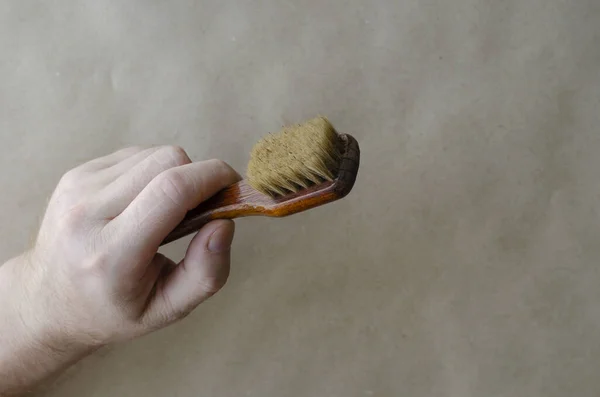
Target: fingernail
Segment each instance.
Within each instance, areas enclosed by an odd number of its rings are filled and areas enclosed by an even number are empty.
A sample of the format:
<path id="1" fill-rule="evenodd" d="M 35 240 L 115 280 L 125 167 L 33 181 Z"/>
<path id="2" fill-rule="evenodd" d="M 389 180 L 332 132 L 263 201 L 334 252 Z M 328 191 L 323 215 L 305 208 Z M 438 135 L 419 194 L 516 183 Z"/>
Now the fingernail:
<path id="1" fill-rule="evenodd" d="M 210 252 L 218 253 L 225 252 L 229 251 L 231 247 L 234 235 L 234 223 L 231 221 L 229 221 L 219 227 L 214 231 L 210 237 L 208 242 L 207 247 Z"/>

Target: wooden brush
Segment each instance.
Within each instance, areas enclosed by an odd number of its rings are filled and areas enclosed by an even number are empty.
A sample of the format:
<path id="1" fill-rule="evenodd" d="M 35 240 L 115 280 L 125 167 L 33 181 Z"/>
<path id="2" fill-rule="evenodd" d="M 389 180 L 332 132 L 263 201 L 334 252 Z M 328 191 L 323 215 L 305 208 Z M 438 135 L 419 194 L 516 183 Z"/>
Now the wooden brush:
<path id="1" fill-rule="evenodd" d="M 319 117 L 304 124 L 284 128 L 281 132 L 264 137 L 253 149 L 247 172 L 247 178 L 223 190 L 188 213 L 183 221 L 164 241 L 163 245 L 174 241 L 198 231 L 201 227 L 215 219 L 231 219 L 252 216 L 284 217 L 311 209 L 340 199 L 346 196 L 353 188 L 359 168 L 360 152 L 358 143 L 351 135 L 338 134 L 327 118 Z"/>

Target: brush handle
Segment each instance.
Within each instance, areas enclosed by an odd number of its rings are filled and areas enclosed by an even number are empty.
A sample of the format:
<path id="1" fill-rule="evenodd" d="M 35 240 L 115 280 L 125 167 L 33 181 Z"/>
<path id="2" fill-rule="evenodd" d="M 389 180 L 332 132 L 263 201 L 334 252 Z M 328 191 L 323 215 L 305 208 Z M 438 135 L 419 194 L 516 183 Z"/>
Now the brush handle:
<path id="1" fill-rule="evenodd" d="M 259 192 L 250 186 L 247 181 L 243 180 L 228 187 L 186 214 L 184 220 L 167 237 L 161 245 L 167 244 L 196 232 L 209 222 L 219 219 L 233 219 L 252 216 L 284 217 L 311 209 L 339 199 L 344 196 L 335 188 L 339 186 L 332 182 L 325 182 L 297 193 L 277 198 L 273 198 Z"/>
<path id="2" fill-rule="evenodd" d="M 248 185 L 246 181 L 243 180 L 226 188 L 215 195 L 211 198 L 187 213 L 184 219 L 173 232 L 169 234 L 162 244 L 164 245 L 189 235 L 196 232 L 209 222 L 219 219 L 233 219 L 241 217 L 261 214 L 261 210 L 260 203 L 264 201 L 266 197 Z"/>

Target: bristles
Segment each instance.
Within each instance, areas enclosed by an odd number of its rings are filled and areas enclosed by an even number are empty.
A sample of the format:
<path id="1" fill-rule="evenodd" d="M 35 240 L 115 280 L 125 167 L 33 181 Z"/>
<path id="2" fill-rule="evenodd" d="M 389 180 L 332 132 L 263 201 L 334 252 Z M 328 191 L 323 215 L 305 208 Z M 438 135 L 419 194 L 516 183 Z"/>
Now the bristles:
<path id="1" fill-rule="evenodd" d="M 309 186 L 331 180 L 335 178 L 340 160 L 340 155 L 338 147 L 339 137 L 331 123 L 325 117 L 319 117 L 303 124 L 286 127 L 277 134 L 271 134 L 264 138 L 256 144 L 252 151 L 247 173 L 248 181 L 255 189 L 271 196 L 283 195 L 296 192 Z"/>

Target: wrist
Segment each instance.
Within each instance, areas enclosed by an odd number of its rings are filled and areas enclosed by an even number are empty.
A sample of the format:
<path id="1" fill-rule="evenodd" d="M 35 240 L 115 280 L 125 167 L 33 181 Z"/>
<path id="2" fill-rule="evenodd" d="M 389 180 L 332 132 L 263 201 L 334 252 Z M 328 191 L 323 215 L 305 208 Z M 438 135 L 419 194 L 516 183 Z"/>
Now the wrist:
<path id="1" fill-rule="evenodd" d="M 8 262 L 0 268 L 0 334 L 2 338 L 0 345 L 0 379 L 7 382 L 0 385 L 0 395 L 11 390 L 17 390 L 26 385 L 36 385 L 54 375 L 95 350 L 94 346 L 82 342 L 68 335 L 59 324 L 52 324 L 53 319 L 46 317 L 47 311 L 31 293 L 31 288 L 35 287 L 37 274 L 31 271 L 30 265 L 27 261 L 27 254 Z M 25 274 L 29 279 L 24 279 Z"/>
<path id="2" fill-rule="evenodd" d="M 21 328 L 30 341 L 34 342 L 49 352 L 62 355 L 79 355 L 94 351 L 101 347 L 101 343 L 81 332 L 77 332 L 81 324 L 70 316 L 69 305 L 65 303 L 64 299 L 56 299 L 57 295 L 51 292 L 49 297 L 48 291 L 53 291 L 48 288 L 48 284 L 57 284 L 58 280 L 52 275 L 47 274 L 42 261 L 32 250 L 15 259 L 15 271 L 13 284 L 14 296 L 21 299 L 12 299 L 15 301 L 13 311 L 18 314 Z"/>

